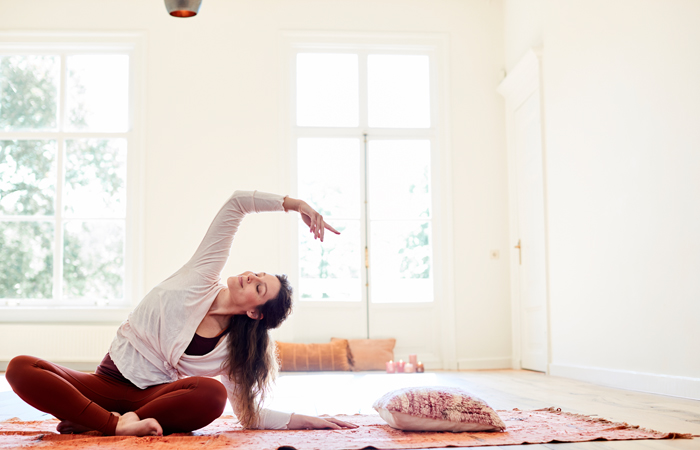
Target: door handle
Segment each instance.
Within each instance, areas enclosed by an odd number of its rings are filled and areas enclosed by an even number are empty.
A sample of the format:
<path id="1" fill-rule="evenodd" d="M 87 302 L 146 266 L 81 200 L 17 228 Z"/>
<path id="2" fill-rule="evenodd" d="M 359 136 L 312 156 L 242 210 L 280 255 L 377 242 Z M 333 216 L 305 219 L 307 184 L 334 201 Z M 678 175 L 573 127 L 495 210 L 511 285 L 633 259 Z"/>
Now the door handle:
<path id="1" fill-rule="evenodd" d="M 518 243 L 514 248 L 518 249 L 519 253 L 519 264 L 522 265 L 522 252 L 521 241 L 519 238 Z"/>

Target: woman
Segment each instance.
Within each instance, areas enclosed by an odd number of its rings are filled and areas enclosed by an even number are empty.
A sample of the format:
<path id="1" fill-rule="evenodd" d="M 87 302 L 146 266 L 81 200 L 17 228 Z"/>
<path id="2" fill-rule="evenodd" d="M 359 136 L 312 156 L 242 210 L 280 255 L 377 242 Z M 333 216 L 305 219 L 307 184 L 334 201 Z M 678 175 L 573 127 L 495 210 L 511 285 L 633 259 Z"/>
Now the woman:
<path id="1" fill-rule="evenodd" d="M 18 356 L 8 364 L 6 378 L 18 396 L 31 405 L 60 419 L 58 432 L 67 433 L 97 430 L 107 435 L 160 435 L 175 432 L 189 432 L 207 425 L 221 415 L 228 397 L 240 422 L 247 428 L 288 429 L 353 428 L 357 426 L 332 418 L 325 419 L 264 409 L 259 407 L 269 391 L 277 370 L 277 361 L 268 330 L 278 327 L 291 312 L 291 289 L 285 276 L 248 272 L 229 278 L 222 285 L 220 275 L 227 261 L 234 235 L 245 214 L 266 211 L 297 211 L 316 238 L 323 241 L 325 229 L 340 234 L 304 201 L 267 193 L 236 191 L 218 213 L 194 255 L 180 270 L 154 288 L 139 304 L 120 327 L 108 353 L 94 374 L 81 373 L 34 357 Z M 221 375 L 221 382 L 209 377 Z"/>

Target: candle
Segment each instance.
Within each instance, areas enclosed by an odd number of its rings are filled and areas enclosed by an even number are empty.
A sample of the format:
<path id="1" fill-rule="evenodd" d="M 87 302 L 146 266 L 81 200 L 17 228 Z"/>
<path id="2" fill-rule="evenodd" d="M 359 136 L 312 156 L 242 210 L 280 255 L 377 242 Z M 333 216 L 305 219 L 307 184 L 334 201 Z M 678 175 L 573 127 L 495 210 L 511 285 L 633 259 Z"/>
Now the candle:
<path id="1" fill-rule="evenodd" d="M 424 365 L 422 362 L 418 362 L 415 369 L 417 373 L 423 373 L 424 371 Z"/>
<path id="2" fill-rule="evenodd" d="M 414 373 L 415 371 L 415 366 L 409 362 L 410 363 L 406 363 L 404 367 L 404 372 L 407 373 Z"/>
<path id="3" fill-rule="evenodd" d="M 386 362 L 386 373 L 395 373 L 395 365 L 393 361 L 393 360 Z"/>
<path id="4" fill-rule="evenodd" d="M 402 360 L 399 360 L 395 365 L 396 373 L 402 373 L 404 372 L 404 368 L 406 363 Z"/>
<path id="5" fill-rule="evenodd" d="M 414 367 L 417 366 L 417 355 L 415 354 L 410 354 L 409 357 L 409 361 Z"/>

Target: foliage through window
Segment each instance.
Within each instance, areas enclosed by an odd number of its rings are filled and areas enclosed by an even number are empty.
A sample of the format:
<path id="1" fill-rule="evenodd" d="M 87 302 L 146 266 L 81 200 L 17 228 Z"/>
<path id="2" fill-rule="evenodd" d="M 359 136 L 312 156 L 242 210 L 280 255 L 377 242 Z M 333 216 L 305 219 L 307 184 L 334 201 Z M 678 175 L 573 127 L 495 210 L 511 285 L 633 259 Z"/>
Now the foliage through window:
<path id="1" fill-rule="evenodd" d="M 296 81 L 293 132 L 296 149 L 297 181 L 298 195 L 319 209 L 324 218 L 342 233 L 340 237 L 330 237 L 322 244 L 313 240 L 301 222 L 299 228 L 299 299 L 309 301 L 361 301 L 366 295 L 372 303 L 433 302 L 431 157 L 435 132 L 431 113 L 434 107 L 431 103 L 430 54 L 408 50 L 378 51 L 345 48 L 334 52 L 327 47 L 316 50 L 306 46 L 296 51 L 293 72 Z"/>
<path id="2" fill-rule="evenodd" d="M 126 162 L 129 139 L 129 54 L 109 52 L 74 53 L 52 49 L 41 52 L 0 51 L 0 300 L 5 305 L 118 305 L 125 303 L 126 173 Z"/>

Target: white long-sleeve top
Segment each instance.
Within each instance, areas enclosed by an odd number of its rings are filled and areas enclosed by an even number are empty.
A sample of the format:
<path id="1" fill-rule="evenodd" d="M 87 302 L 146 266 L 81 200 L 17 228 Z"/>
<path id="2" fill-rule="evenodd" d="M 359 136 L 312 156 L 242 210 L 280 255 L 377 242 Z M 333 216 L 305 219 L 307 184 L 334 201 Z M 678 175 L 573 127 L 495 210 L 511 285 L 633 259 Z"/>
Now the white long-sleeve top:
<path id="1" fill-rule="evenodd" d="M 183 267 L 148 293 L 120 326 L 109 350 L 110 356 L 121 373 L 140 389 L 192 376 L 219 376 L 227 391 L 234 413 L 239 414 L 240 409 L 233 394 L 236 387 L 221 368 L 228 354 L 228 339 L 222 339 L 210 353 L 200 356 L 191 356 L 184 353 L 195 333 L 221 289 L 226 287 L 221 281 L 220 274 L 228 259 L 232 242 L 241 221 L 246 214 L 268 211 L 284 211 L 283 205 L 284 197 L 263 192 L 236 191 L 219 211 L 194 255 Z M 285 429 L 291 417 L 291 414 L 262 408 L 254 428 Z"/>

